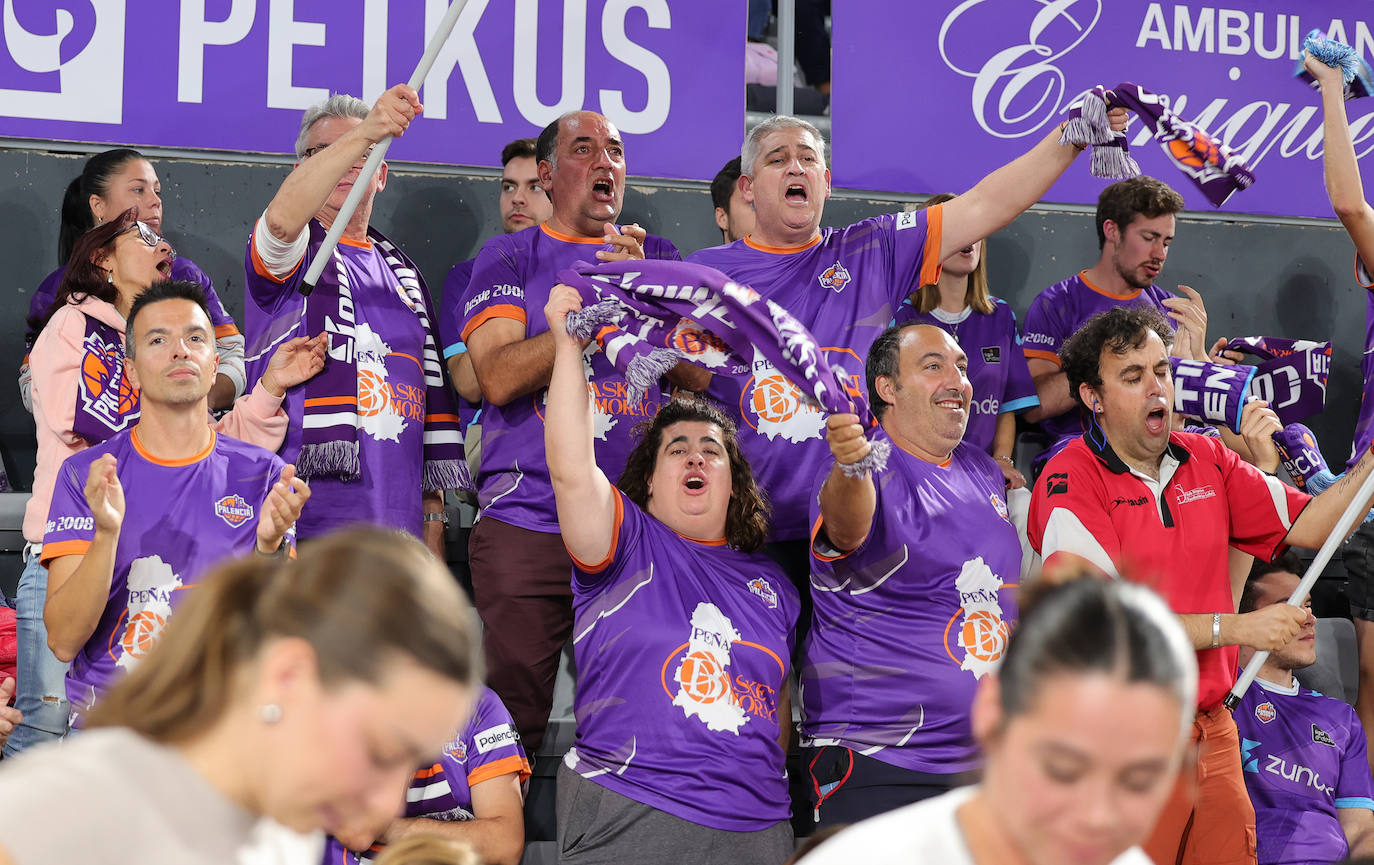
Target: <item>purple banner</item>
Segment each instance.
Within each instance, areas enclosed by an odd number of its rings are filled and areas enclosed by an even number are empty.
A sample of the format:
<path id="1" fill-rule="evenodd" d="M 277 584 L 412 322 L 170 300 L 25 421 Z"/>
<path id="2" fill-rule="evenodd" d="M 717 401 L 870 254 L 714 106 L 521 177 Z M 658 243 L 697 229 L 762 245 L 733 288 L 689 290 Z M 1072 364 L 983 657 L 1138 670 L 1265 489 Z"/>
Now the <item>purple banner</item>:
<path id="1" fill-rule="evenodd" d="M 1167 3 L 1130 0 L 973 0 L 933 2 L 872 0 L 833 4 L 832 112 L 835 186 L 919 193 L 966 191 L 989 171 L 1025 152 L 1065 118 L 1064 109 L 1092 86 L 1132 81 L 1170 99 L 1170 107 L 1183 118 L 1206 129 L 1235 149 L 1257 176 L 1253 186 L 1230 197 L 1223 211 L 1322 217 L 1333 216 L 1321 182 L 1322 121 L 1318 94 L 1293 77 L 1303 38 L 1314 28 L 1356 47 L 1366 60 L 1374 56 L 1374 36 L 1368 0 L 1260 0 L 1227 8 L 1194 0 Z M 1213 210 L 1200 191 L 1170 164 L 1138 120 L 1130 127 L 1130 144 L 1143 172 L 1162 179 L 1183 194 L 1189 209 Z M 1093 204 L 1107 181 L 1091 177 L 1085 156 L 1044 196 L 1046 201 Z M 1374 98 L 1347 103 L 1357 152 L 1362 157 L 1374 149 Z"/>
<path id="2" fill-rule="evenodd" d="M 407 80 L 449 4 L 447 0 L 136 0 L 81 0 L 0 0 L 0 136 L 283 153 L 292 151 L 302 109 L 338 91 L 372 99 L 389 86 Z M 533 135 L 562 112 L 583 108 L 607 114 L 625 136 L 629 170 L 635 174 L 709 180 L 738 148 L 742 132 L 745 6 L 737 0 L 469 0 L 421 92 L 425 115 L 390 151 L 395 160 L 498 166 L 501 147 L 513 138 Z"/>

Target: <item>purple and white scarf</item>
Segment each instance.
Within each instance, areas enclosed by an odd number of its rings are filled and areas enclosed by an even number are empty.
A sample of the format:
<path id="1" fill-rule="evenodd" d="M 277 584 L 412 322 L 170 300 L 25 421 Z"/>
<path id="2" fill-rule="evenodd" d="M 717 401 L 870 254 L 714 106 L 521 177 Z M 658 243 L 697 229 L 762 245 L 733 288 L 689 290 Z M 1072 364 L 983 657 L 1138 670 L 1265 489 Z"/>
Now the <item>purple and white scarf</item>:
<path id="1" fill-rule="evenodd" d="M 128 377 L 123 336 L 113 327 L 91 315 L 85 315 L 85 335 L 83 340 L 74 415 L 73 430 L 91 445 L 99 444 L 137 423 L 140 416 L 140 400 L 138 391 L 133 388 Z"/>
<path id="2" fill-rule="evenodd" d="M 433 324 L 434 318 L 427 293 L 420 282 L 418 267 L 381 233 L 369 227 L 368 236 L 396 278 L 425 332 L 422 365 L 425 383 L 424 458 L 421 480 L 424 492 L 460 488 L 467 478 L 458 418 L 436 346 Z M 331 352 L 323 370 L 305 384 L 302 426 L 302 445 L 295 465 L 301 477 L 332 476 L 348 481 L 360 477 L 358 404 L 360 381 L 356 358 L 349 352 Z M 333 267 L 326 266 L 306 306 L 306 334 L 316 334 L 333 330 L 326 327 L 326 318 L 338 318 L 346 306 L 348 322 L 353 320 L 352 290 L 342 255 L 335 249 Z M 312 250 L 318 250 L 326 231 L 315 219 L 309 222 Z"/>
<path id="3" fill-rule="evenodd" d="M 1215 207 L 1219 207 L 1236 191 L 1250 186 L 1256 178 L 1230 148 L 1200 127 L 1184 120 L 1170 110 L 1168 97 L 1153 93 L 1130 82 L 1123 82 L 1110 90 L 1098 85 L 1068 106 L 1069 117 L 1059 143 L 1093 147 L 1090 172 L 1097 177 L 1122 179 L 1139 176 L 1140 167 L 1130 155 L 1126 133 L 1112 131 L 1107 115 L 1109 108 L 1123 107 L 1131 110 L 1145 122 L 1172 162 L 1198 186 Z"/>
<path id="4" fill-rule="evenodd" d="M 1273 434 L 1280 456 L 1283 467 L 1299 490 L 1308 491 L 1308 481 L 1321 472 L 1330 471 L 1311 430 L 1301 423 L 1291 423 Z"/>
<path id="5" fill-rule="evenodd" d="M 1251 389 L 1253 395 L 1266 401 L 1284 424 L 1294 424 L 1324 411 L 1327 384 L 1331 362 L 1332 343 L 1271 337 L 1245 337 L 1232 339 L 1225 349 L 1249 354 L 1261 359 Z"/>
<path id="6" fill-rule="evenodd" d="M 679 362 L 686 360 L 716 373 L 739 376 L 749 371 L 756 350 L 801 390 L 804 400 L 828 413 L 852 412 L 858 415 L 871 440 L 878 428 L 864 394 L 828 365 L 813 335 L 784 308 L 710 267 L 678 261 L 635 260 L 602 264 L 581 262 L 559 273 L 560 281 L 579 290 L 585 308 L 568 316 L 568 331 L 584 339 L 595 337 L 614 366 L 623 373 L 630 385 L 644 390 Z M 858 476 L 885 468 L 890 448 L 885 440 L 877 440 L 868 456 L 858 463 L 840 467 L 847 475 Z M 685 331 L 710 350 L 691 354 L 677 348 Z"/>
<path id="7" fill-rule="evenodd" d="M 1224 424 L 1233 432 L 1239 434 L 1243 409 L 1247 399 L 1251 381 L 1256 371 L 1254 367 L 1243 365 L 1227 365 L 1170 357 L 1174 382 L 1174 411 L 1206 422 Z"/>

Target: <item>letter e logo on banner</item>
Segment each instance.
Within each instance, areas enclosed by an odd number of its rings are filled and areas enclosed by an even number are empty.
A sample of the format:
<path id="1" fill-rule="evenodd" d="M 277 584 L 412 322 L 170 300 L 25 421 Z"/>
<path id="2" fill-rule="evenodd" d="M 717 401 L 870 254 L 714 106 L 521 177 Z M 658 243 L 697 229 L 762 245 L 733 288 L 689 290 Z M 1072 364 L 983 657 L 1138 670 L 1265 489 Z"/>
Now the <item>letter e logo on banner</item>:
<path id="1" fill-rule="evenodd" d="M 117 124 L 122 122 L 124 61 L 125 0 L 0 0 L 3 6 L 0 64 L 0 115 L 43 120 L 78 121 Z"/>

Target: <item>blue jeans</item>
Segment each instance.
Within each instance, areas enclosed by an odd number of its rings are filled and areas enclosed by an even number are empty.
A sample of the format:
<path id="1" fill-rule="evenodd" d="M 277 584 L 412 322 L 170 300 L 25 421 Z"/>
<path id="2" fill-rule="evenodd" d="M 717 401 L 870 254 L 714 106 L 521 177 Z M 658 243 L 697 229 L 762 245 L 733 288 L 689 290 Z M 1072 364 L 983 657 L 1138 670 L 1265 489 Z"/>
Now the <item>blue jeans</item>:
<path id="1" fill-rule="evenodd" d="M 14 730 L 4 748 L 4 757 L 10 757 L 29 747 L 59 738 L 66 734 L 70 710 L 66 694 L 65 679 L 69 664 L 59 661 L 48 647 L 46 629 L 43 618 L 47 587 L 47 570 L 41 565 L 38 551 L 35 547 L 31 556 L 26 553 L 26 564 L 20 578 L 16 600 L 18 652 L 15 706 L 23 713 L 23 721 Z"/>

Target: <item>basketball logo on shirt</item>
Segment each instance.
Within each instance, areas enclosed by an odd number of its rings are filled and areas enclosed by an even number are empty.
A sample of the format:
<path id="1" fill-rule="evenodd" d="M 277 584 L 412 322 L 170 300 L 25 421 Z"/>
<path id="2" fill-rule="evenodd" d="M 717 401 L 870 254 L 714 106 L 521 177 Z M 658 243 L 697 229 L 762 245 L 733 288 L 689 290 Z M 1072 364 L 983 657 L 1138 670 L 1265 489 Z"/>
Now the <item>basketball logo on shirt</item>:
<path id="1" fill-rule="evenodd" d="M 1255 713 L 1256 718 L 1262 723 L 1267 724 L 1276 719 L 1277 714 L 1275 708 L 1271 702 L 1266 701 L 1256 706 Z"/>
<path id="2" fill-rule="evenodd" d="M 978 679 L 995 669 L 1005 652 L 1011 629 L 1004 619 L 998 593 L 1008 586 L 991 570 L 980 556 L 965 562 L 955 585 L 961 607 L 951 618 L 946 628 L 946 650 L 952 660 L 960 664 L 960 669 L 970 671 Z M 956 656 L 949 642 L 950 630 L 955 630 L 957 636 L 955 645 L 965 653 L 962 660 Z"/>
<path id="3" fill-rule="evenodd" d="M 751 592 L 761 598 L 770 609 L 776 609 L 778 601 L 778 594 L 764 577 L 756 577 L 748 582 L 748 587 Z"/>
<path id="4" fill-rule="evenodd" d="M 819 281 L 822 287 L 828 288 L 839 294 L 852 280 L 848 270 L 837 260 L 819 276 Z"/>
<path id="5" fill-rule="evenodd" d="M 465 763 L 467 755 L 467 750 L 466 743 L 460 734 L 448 742 L 443 749 L 443 753 L 455 761 L 461 764 Z"/>
<path id="6" fill-rule="evenodd" d="M 754 716 L 772 722 L 777 720 L 776 691 L 766 684 L 749 680 L 738 674 L 732 675 L 732 653 L 736 647 L 763 652 L 778 664 L 780 677 L 784 668 L 777 656 L 763 646 L 743 639 L 728 617 L 712 603 L 702 602 L 697 605 L 691 617 L 691 632 L 688 642 L 676 648 L 663 663 L 662 684 L 673 705 L 681 707 L 687 718 L 698 717 L 711 731 L 726 731 L 736 734 Z"/>
<path id="7" fill-rule="evenodd" d="M 226 496 L 214 503 L 214 513 L 232 527 L 240 527 L 254 516 L 254 508 L 243 497 L 236 494 Z"/>
<path id="8" fill-rule="evenodd" d="M 784 375 L 756 349 L 753 364 L 754 375 L 746 383 L 740 397 L 740 415 L 749 426 L 772 441 L 779 437 L 793 443 L 823 438 L 825 419 L 820 409 L 807 399 L 799 387 Z M 821 348 L 829 365 L 840 374 L 846 392 L 851 396 L 867 392 L 862 373 L 856 374 L 850 370 L 863 370 L 863 363 L 852 350 L 838 348 Z"/>
<path id="9" fill-rule="evenodd" d="M 111 642 L 117 641 L 121 652 L 115 653 L 113 644 L 109 652 L 115 659 L 117 666 L 125 670 L 130 669 L 151 650 L 159 638 L 171 613 L 171 601 L 173 593 L 184 586 L 173 568 L 156 555 L 135 559 L 130 565 L 127 577 L 127 599 L 125 619 L 122 630 L 117 627 Z"/>
<path id="10" fill-rule="evenodd" d="M 122 351 L 117 345 L 107 345 L 98 333 L 89 333 L 84 340 L 85 353 L 82 359 L 79 394 L 83 409 L 97 417 L 114 431 L 120 431 L 138 416 L 138 394 L 129 381 Z"/>
<path id="11" fill-rule="evenodd" d="M 359 428 L 375 440 L 398 442 L 401 434 L 407 427 L 407 419 L 423 422 L 424 408 L 424 392 L 412 387 L 402 390 L 390 385 L 386 359 L 395 355 L 391 349 L 367 323 L 360 323 L 354 334 Z"/>

